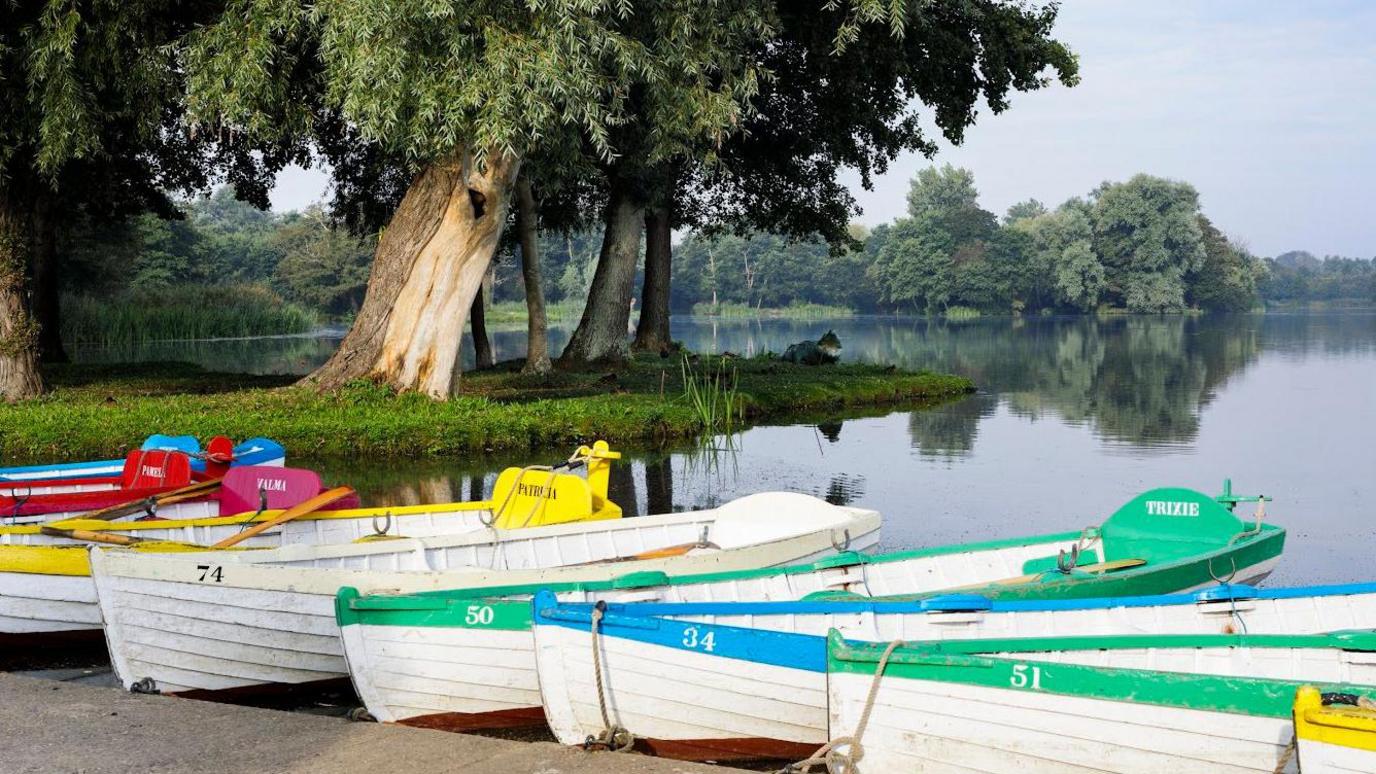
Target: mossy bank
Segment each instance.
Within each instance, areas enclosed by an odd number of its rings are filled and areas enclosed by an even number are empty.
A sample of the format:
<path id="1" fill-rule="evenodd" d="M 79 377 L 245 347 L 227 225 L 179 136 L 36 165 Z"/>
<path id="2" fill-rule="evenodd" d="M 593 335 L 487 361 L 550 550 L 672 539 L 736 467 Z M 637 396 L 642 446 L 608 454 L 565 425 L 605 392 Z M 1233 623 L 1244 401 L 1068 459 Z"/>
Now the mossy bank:
<path id="1" fill-rule="evenodd" d="M 525 376 L 503 367 L 464 376 L 461 396 L 438 402 L 416 394 L 399 394 L 363 382 L 329 395 L 291 386 L 292 378 L 213 373 L 185 364 L 55 367 L 47 373 L 54 389 L 43 398 L 0 407 L 0 453 L 5 461 L 89 458 L 116 454 L 153 432 L 234 437 L 267 436 L 286 444 L 290 454 L 315 456 L 446 457 L 487 450 L 561 448 L 596 437 L 619 443 L 651 443 L 700 435 L 703 423 L 683 397 L 682 368 L 677 359 L 640 358 L 618 372 L 555 373 L 547 377 Z M 714 356 L 695 365 L 703 371 L 724 369 L 737 378 L 736 402 L 747 423 L 782 422 L 819 411 L 935 403 L 974 391 L 974 384 L 961 377 L 864 365 L 805 367 L 764 358 L 718 360 Z"/>

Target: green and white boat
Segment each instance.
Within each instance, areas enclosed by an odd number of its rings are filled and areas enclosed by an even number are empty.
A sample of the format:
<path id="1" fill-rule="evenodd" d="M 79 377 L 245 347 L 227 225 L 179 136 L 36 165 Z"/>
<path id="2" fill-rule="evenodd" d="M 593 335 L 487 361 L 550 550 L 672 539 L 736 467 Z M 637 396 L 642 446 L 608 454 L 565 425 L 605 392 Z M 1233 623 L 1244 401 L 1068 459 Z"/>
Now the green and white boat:
<path id="1" fill-rule="evenodd" d="M 1231 512 L 1238 502 L 1256 500 L 1226 493 L 1215 498 L 1185 488 L 1154 489 L 1133 499 L 1095 529 L 872 555 L 847 552 L 823 560 L 784 567 L 701 574 L 631 573 L 599 581 L 502 586 L 411 594 L 362 594 L 355 588 L 341 588 L 335 605 L 352 683 L 372 715 L 382 721 L 458 729 L 543 722 L 529 599 L 542 589 L 553 591 L 561 602 L 701 602 L 790 601 L 807 597 L 913 599 L 957 591 L 994 600 L 1027 599 L 1077 599 L 1169 593 L 1205 588 L 1224 580 L 1252 584 L 1267 576 L 1281 555 L 1285 530 L 1259 521 L 1245 522 Z"/>
<path id="2" fill-rule="evenodd" d="M 859 771 L 1104 772 L 1238 773 L 1298 771 L 1291 706 L 1301 685 L 1318 684 L 1323 691 L 1368 692 L 1376 685 L 1376 633 L 1365 631 L 1312 635 L 1146 635 L 975 640 L 893 644 L 848 642 L 833 630 L 828 639 L 829 728 L 832 740 L 853 740 L 836 746 L 832 755 L 849 759 Z"/>

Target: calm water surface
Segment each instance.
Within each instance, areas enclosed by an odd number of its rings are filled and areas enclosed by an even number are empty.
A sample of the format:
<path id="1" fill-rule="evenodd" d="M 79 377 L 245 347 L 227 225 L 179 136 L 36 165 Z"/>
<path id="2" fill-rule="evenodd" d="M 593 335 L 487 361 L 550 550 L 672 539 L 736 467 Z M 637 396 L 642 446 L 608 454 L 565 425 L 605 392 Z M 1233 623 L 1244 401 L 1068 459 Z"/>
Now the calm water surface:
<path id="1" fill-rule="evenodd" d="M 834 328 L 844 343 L 844 358 L 966 374 L 981 386 L 978 395 L 934 409 L 857 418 L 842 416 L 818 425 L 759 427 L 713 445 L 735 451 L 634 452 L 616 476 L 614 498 L 635 513 L 707 506 L 759 490 L 788 489 L 878 509 L 885 515 L 885 548 L 901 548 L 1083 527 L 1100 522 L 1131 495 L 1152 486 L 1179 485 L 1215 492 L 1229 476 L 1238 491 L 1273 495 L 1266 517 L 1291 529 L 1286 559 L 1272 579 L 1278 583 L 1376 581 L 1376 315 L 1368 313 L 1241 316 L 997 319 L 950 323 L 891 317 L 804 321 L 727 321 L 675 318 L 673 334 L 693 350 L 757 354 Z M 295 464 L 314 464 L 336 480 L 354 482 L 372 503 L 440 501 L 489 490 L 495 470 L 530 458 L 477 458 L 442 464 L 364 464 L 295 458 Z M 191 359 L 216 369 L 303 374 L 328 357 L 338 339 L 305 337 L 223 342 L 170 342 L 133 350 L 79 349 L 79 360 Z M 499 359 L 523 354 L 523 334 L 513 330 L 493 335 Z M 562 346 L 569 330 L 554 330 L 554 347 Z"/>

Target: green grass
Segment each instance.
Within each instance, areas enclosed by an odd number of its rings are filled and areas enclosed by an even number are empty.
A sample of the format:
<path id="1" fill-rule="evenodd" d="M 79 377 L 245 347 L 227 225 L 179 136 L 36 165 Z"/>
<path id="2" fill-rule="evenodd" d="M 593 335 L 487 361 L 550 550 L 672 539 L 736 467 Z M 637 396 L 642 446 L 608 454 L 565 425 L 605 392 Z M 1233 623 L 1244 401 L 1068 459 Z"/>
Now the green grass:
<path id="1" fill-rule="evenodd" d="M 855 312 L 846 307 L 807 303 L 793 304 L 789 306 L 773 308 L 768 307 L 762 308 L 736 303 L 723 303 L 715 305 L 708 303 L 696 303 L 691 310 L 694 315 L 727 318 L 776 318 L 807 319 L 854 316 Z"/>
<path id="2" fill-rule="evenodd" d="M 158 340 L 224 338 L 303 333 L 316 329 L 319 321 L 314 312 L 285 301 L 267 288 L 259 285 L 244 284 L 216 287 L 194 286 L 175 287 L 162 291 L 138 291 L 111 298 L 68 295 L 62 299 L 62 339 L 67 342 L 112 345 Z"/>
<path id="3" fill-rule="evenodd" d="M 490 325 L 519 323 L 523 326 L 527 320 L 527 308 L 525 302 L 508 301 L 494 304 L 486 311 L 485 322 Z M 576 321 L 582 315 L 583 301 L 561 301 L 546 305 L 546 316 L 548 322 Z"/>
<path id="4" fill-rule="evenodd" d="M 185 364 L 51 367 L 48 372 L 54 390 L 47 396 L 0 409 L 0 456 L 6 461 L 70 460 L 115 455 L 153 432 L 244 438 L 261 434 L 286 444 L 289 454 L 330 457 L 369 455 L 381 459 L 460 456 L 478 451 L 562 448 L 597 437 L 623 444 L 694 438 L 704 431 L 701 418 L 687 402 L 680 361 L 649 356 L 614 374 L 559 372 L 543 378 L 498 369 L 465 376 L 462 395 L 443 402 L 360 383 L 330 395 L 290 386 L 290 378 L 216 374 Z M 974 389 L 969 379 L 947 375 L 905 372 L 879 366 L 845 365 L 812 368 L 761 358 L 728 360 L 703 357 L 692 366 L 709 373 L 725 368 L 737 374 L 735 400 L 745 422 L 786 421 L 812 413 L 850 407 L 866 410 L 883 405 L 914 406 L 960 396 Z"/>
<path id="5" fill-rule="evenodd" d="M 980 310 L 969 307 L 955 305 L 949 307 L 944 311 L 942 316 L 950 320 L 962 320 L 975 319 L 981 316 Z"/>

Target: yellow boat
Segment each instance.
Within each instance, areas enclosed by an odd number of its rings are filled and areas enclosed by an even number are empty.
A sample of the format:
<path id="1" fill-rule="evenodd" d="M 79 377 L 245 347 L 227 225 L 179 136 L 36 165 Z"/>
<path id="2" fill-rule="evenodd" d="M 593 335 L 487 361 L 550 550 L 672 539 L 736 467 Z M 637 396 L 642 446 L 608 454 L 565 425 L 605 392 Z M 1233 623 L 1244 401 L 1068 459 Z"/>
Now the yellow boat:
<path id="1" fill-rule="evenodd" d="M 1295 738 L 1300 769 L 1305 774 L 1316 774 L 1362 772 L 1376 774 L 1376 704 L 1371 697 L 1344 693 L 1322 693 L 1314 686 L 1304 686 L 1298 690 L 1294 705 Z"/>
<path id="2" fill-rule="evenodd" d="M 92 542 L 126 542 L 139 551 L 164 552 L 210 551 L 213 545 L 279 519 L 285 511 L 268 510 L 211 518 L 109 522 L 77 518 L 47 524 L 0 527 L 0 641 L 100 631 L 101 623 L 95 588 L 90 578 L 89 551 Z M 584 446 L 560 466 L 509 467 L 498 476 L 491 500 L 423 505 L 313 511 L 248 537 L 232 550 L 431 536 L 491 528 L 510 529 L 619 518 L 623 512 L 607 495 L 611 462 L 622 456 L 600 440 L 590 447 Z M 586 465 L 586 478 L 571 471 Z"/>

